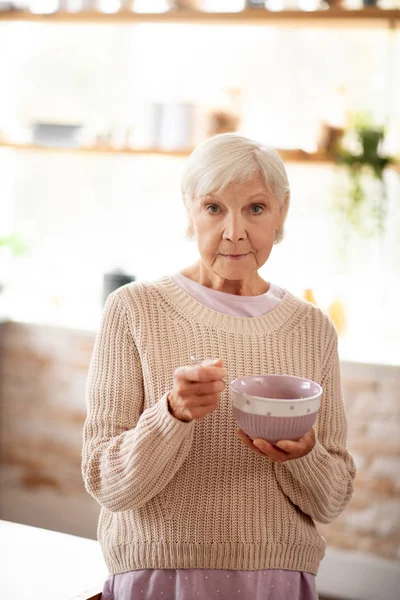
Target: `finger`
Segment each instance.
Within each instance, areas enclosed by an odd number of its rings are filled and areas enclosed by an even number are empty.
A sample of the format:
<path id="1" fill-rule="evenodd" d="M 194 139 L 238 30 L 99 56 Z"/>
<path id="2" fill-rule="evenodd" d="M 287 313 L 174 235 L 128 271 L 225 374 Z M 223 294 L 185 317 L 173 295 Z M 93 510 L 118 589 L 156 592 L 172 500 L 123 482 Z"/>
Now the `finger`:
<path id="1" fill-rule="evenodd" d="M 304 444 L 299 440 L 300 441 L 287 440 L 281 440 L 276 443 L 277 447 L 286 452 L 292 454 L 299 454 L 303 452 L 304 452 L 305 448 Z"/>
<path id="2" fill-rule="evenodd" d="M 216 407 L 219 403 L 220 398 L 220 394 L 214 394 L 216 393 L 212 394 L 199 395 L 191 398 L 190 402 L 189 400 L 190 405 L 197 407 L 205 407 L 211 405 L 216 405 Z"/>
<path id="3" fill-rule="evenodd" d="M 186 389 L 184 393 L 192 395 L 207 395 L 211 394 L 220 393 L 225 389 L 226 383 L 221 380 L 216 380 L 218 381 L 195 383 L 189 382 Z"/>
<path id="4" fill-rule="evenodd" d="M 263 439 L 258 438 L 253 441 L 254 445 L 270 458 L 275 461 L 279 462 L 283 462 L 289 458 L 289 454 L 286 452 L 278 448 L 270 442 Z"/>
<path id="5" fill-rule="evenodd" d="M 223 365 L 222 359 L 218 358 L 213 360 L 207 359 L 201 362 L 199 366 L 207 370 L 207 373 L 211 373 L 212 380 L 216 379 L 223 379 L 227 377 L 227 372 Z M 210 372 L 209 369 L 213 369 Z"/>
<path id="6" fill-rule="evenodd" d="M 276 445 L 283 450 L 290 453 L 294 457 L 298 456 L 302 456 L 308 453 L 314 447 L 315 443 L 315 433 L 313 429 L 310 429 L 306 434 L 297 440 L 280 440 Z"/>
<path id="7" fill-rule="evenodd" d="M 193 411 L 193 410 L 206 408 L 213 407 L 217 408 L 219 404 L 220 396 L 219 394 L 209 394 L 211 395 L 193 396 L 184 399 L 184 403 L 183 404 L 184 410 L 189 410 Z"/>
<path id="8" fill-rule="evenodd" d="M 200 364 L 204 366 L 216 366 L 221 368 L 223 367 L 223 363 L 222 359 L 218 358 L 216 359 L 207 359 L 203 360 Z"/>
<path id="9" fill-rule="evenodd" d="M 237 433 L 240 438 L 245 444 L 247 446 L 258 453 L 260 455 L 269 457 L 272 461 L 283 462 L 289 458 L 289 455 L 285 452 L 279 450 L 272 444 L 266 440 L 261 439 L 257 437 L 253 442 L 242 430 L 238 429 Z"/>
<path id="10" fill-rule="evenodd" d="M 220 367 L 216 366 L 211 366 L 196 365 L 192 366 L 187 366 L 181 367 L 175 371 L 175 374 L 178 379 L 184 379 L 191 382 L 206 382 L 215 381 L 223 379 L 228 376 L 226 370 Z"/>
<path id="11" fill-rule="evenodd" d="M 252 441 L 242 430 L 238 429 L 237 434 L 240 439 L 244 444 L 246 446 L 251 450 L 256 453 L 260 456 L 265 457 L 265 453 L 264 455 L 259 449 L 254 446 Z"/>
<path id="12" fill-rule="evenodd" d="M 200 418 L 215 411 L 218 407 L 219 403 L 219 396 L 211 395 L 213 396 L 201 396 L 201 403 L 200 405 L 198 401 L 194 402 L 190 402 L 186 403 L 184 410 L 194 418 Z"/>

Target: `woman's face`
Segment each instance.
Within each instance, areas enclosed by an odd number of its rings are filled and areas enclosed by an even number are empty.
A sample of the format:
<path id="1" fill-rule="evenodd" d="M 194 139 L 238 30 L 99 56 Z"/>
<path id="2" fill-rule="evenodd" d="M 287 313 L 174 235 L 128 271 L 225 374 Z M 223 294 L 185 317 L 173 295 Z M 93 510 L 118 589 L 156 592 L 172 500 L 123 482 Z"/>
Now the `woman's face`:
<path id="1" fill-rule="evenodd" d="M 267 193 L 261 174 L 244 183 L 232 183 L 219 195 L 214 193 L 192 200 L 189 211 L 201 258 L 204 264 L 216 274 L 225 279 L 234 280 L 243 280 L 252 272 L 256 271 L 267 261 L 274 243 L 275 231 L 283 226 L 284 210 L 279 205 L 278 201 Z"/>

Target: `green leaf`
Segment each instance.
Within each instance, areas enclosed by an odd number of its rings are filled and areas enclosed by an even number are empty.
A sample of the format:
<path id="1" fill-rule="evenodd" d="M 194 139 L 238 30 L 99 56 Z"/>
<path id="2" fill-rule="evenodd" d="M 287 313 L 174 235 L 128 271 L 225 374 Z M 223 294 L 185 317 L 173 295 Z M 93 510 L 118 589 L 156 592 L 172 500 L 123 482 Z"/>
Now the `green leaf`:
<path id="1" fill-rule="evenodd" d="M 18 234 L 13 233 L 7 236 L 0 237 L 0 247 L 6 247 L 10 248 L 13 255 L 17 257 L 25 254 L 28 250 L 28 246 Z"/>

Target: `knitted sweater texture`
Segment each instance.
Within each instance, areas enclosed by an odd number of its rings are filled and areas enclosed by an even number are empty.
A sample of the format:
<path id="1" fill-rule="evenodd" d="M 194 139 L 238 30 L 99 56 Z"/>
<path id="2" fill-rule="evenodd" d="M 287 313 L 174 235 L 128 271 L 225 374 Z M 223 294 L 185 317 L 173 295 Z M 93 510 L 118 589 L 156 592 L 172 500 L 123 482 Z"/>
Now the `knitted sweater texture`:
<path id="1" fill-rule="evenodd" d="M 342 397 L 336 331 L 331 321 L 321 310 L 287 292 L 276 308 L 261 317 L 234 317 L 217 312 L 199 303 L 165 276 L 156 282 L 127 284 L 110 295 L 105 306 L 90 365 L 86 388 L 87 416 L 83 433 L 82 473 L 86 489 L 101 505 L 98 536 L 109 572 L 113 574 L 138 569 L 190 569 L 194 568 L 248 570 L 275 568 L 316 573 L 325 549 L 325 541 L 316 530 L 315 522 L 328 523 L 341 513 L 351 497 L 355 472 L 354 462 L 346 449 L 347 424 Z M 237 438 L 228 386 L 222 394 L 218 409 L 204 418 L 187 423 L 176 420 L 168 410 L 167 396 L 173 385 L 174 369 L 189 363 L 192 355 L 201 358 L 222 358 L 229 380 L 251 374 L 287 374 L 310 378 L 320 383 L 324 390 L 315 428 L 316 443 L 312 451 L 303 458 L 277 463 L 250 450 Z"/>

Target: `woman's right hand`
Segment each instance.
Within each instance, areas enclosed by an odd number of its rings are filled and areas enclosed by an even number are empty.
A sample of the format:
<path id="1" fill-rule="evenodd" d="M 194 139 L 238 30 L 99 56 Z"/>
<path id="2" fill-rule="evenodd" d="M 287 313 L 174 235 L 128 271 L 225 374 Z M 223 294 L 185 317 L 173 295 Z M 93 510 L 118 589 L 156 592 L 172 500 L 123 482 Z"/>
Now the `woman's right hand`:
<path id="1" fill-rule="evenodd" d="M 179 367 L 174 374 L 174 386 L 168 397 L 169 412 L 176 418 L 184 422 L 188 422 L 194 419 L 200 419 L 211 413 L 218 408 L 221 393 L 225 388 L 227 384 L 223 380 L 227 375 L 221 359 L 214 360 L 205 360 L 199 364 L 195 365 Z"/>

